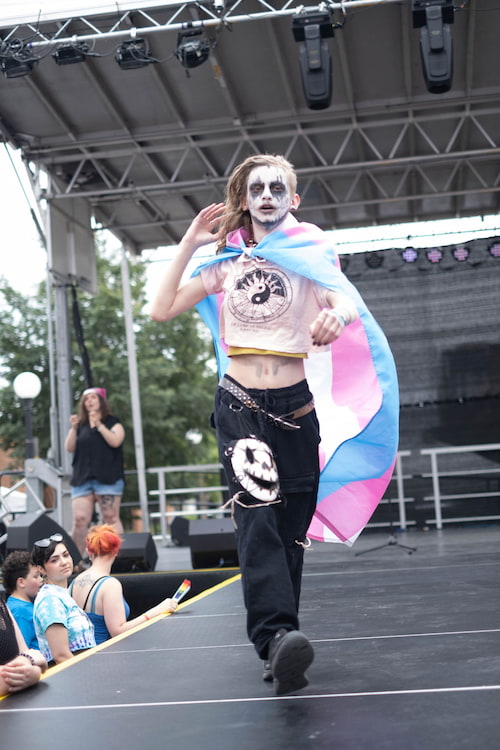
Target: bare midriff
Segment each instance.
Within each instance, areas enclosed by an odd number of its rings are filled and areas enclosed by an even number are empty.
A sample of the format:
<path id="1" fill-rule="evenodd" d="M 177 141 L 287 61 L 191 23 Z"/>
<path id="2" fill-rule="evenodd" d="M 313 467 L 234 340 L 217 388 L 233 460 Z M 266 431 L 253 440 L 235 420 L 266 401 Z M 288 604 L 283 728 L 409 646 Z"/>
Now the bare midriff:
<path id="1" fill-rule="evenodd" d="M 263 389 L 282 388 L 296 384 L 305 378 L 304 359 L 284 355 L 264 354 L 256 354 L 252 353 L 232 356 L 226 373 L 233 378 L 244 387 Z"/>

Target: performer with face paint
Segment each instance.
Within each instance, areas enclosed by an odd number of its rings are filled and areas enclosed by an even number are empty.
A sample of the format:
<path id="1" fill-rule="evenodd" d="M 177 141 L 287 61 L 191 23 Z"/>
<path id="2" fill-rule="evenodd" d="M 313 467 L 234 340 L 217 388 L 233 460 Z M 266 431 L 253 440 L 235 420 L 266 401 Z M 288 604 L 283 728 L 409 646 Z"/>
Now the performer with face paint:
<path id="1" fill-rule="evenodd" d="M 220 455 L 229 486 L 247 616 L 247 632 L 264 664 L 264 680 L 273 681 L 277 695 L 292 693 L 309 684 L 305 673 L 315 657 L 312 645 L 299 628 L 299 605 L 304 552 L 309 543 L 307 535 L 317 506 L 321 464 L 319 424 L 312 393 L 306 375 L 306 364 L 312 352 L 329 352 L 332 344 L 344 337 L 348 327 L 355 327 L 364 303 L 334 264 L 331 243 L 317 226 L 298 222 L 292 214 L 299 206 L 295 170 L 282 156 L 259 155 L 249 157 L 233 171 L 228 181 L 226 203 L 213 203 L 199 212 L 185 234 L 153 301 L 152 319 L 166 321 L 196 305 L 214 334 L 221 378 L 216 393 L 212 423 L 215 427 Z M 196 249 L 216 240 L 217 254 L 186 282 L 183 274 Z M 332 536 L 351 544 L 351 537 L 327 517 L 322 518 Z M 347 439 L 359 433 L 362 424 L 354 414 L 347 429 Z"/>

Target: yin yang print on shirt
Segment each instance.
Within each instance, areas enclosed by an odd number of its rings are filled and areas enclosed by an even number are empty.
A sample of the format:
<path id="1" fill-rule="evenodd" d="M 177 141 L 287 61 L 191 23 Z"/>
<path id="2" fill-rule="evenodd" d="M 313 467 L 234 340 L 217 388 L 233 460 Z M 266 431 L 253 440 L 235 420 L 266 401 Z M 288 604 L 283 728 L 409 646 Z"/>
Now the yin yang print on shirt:
<path id="1" fill-rule="evenodd" d="M 264 266 L 242 272 L 241 276 L 236 280 L 234 286 L 228 294 L 227 302 L 232 315 L 239 320 L 248 324 L 255 324 L 272 321 L 280 317 L 290 306 L 293 294 L 291 284 L 287 275 L 282 269 L 272 268 Z"/>

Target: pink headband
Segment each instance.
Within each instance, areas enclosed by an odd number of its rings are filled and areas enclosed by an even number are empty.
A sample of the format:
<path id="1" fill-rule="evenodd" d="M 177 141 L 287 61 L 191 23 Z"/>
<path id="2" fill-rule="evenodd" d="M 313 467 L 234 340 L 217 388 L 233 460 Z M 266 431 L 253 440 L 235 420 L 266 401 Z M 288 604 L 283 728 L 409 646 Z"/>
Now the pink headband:
<path id="1" fill-rule="evenodd" d="M 92 387 L 85 390 L 84 391 L 82 395 L 84 396 L 90 393 L 95 393 L 99 395 L 106 401 L 107 395 L 106 389 L 102 388 Z"/>

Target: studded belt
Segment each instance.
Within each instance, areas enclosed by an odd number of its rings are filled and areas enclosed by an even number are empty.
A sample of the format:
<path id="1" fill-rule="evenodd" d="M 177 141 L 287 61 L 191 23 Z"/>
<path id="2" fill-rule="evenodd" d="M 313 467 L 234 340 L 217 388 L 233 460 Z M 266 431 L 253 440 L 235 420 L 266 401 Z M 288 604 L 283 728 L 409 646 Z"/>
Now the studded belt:
<path id="1" fill-rule="evenodd" d="M 250 395 L 247 391 L 242 388 L 224 375 L 219 382 L 219 386 L 231 393 L 239 401 L 248 408 L 255 412 L 261 413 L 272 423 L 282 429 L 291 430 L 300 429 L 300 425 L 297 425 L 294 420 L 306 415 L 314 409 L 314 401 L 312 400 L 292 412 L 282 415 L 276 415 L 263 409 Z"/>

